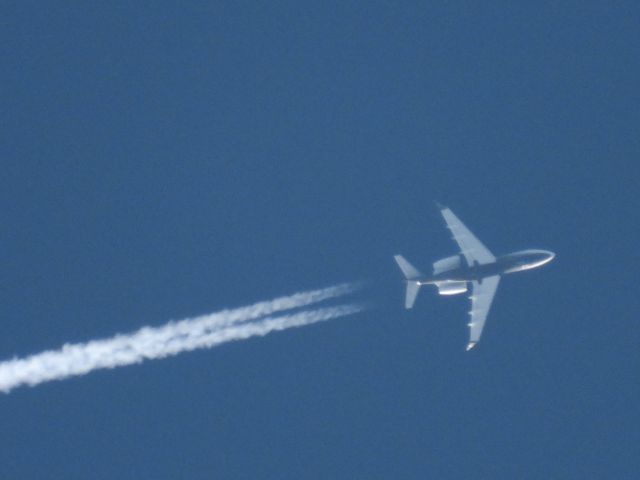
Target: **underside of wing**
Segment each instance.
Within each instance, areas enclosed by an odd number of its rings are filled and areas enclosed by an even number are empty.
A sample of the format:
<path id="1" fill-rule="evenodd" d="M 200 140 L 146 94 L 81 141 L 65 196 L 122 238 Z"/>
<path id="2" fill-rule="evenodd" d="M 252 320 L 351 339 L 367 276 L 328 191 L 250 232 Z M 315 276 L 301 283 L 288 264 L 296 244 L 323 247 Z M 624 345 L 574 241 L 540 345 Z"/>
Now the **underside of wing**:
<path id="1" fill-rule="evenodd" d="M 470 329 L 470 333 L 469 342 L 467 346 L 467 350 L 473 348 L 480 339 L 489 310 L 500 280 L 500 276 L 485 277 L 481 282 L 475 281 L 472 282 L 472 293 L 471 297 L 472 302 L 470 314 L 470 321 L 468 325 Z"/>
<path id="2" fill-rule="evenodd" d="M 449 208 L 441 207 L 441 212 L 446 222 L 448 229 L 452 231 L 453 238 L 457 243 L 463 255 L 470 266 L 476 262 L 480 264 L 485 264 L 495 262 L 495 256 L 482 243 L 462 222 Z"/>

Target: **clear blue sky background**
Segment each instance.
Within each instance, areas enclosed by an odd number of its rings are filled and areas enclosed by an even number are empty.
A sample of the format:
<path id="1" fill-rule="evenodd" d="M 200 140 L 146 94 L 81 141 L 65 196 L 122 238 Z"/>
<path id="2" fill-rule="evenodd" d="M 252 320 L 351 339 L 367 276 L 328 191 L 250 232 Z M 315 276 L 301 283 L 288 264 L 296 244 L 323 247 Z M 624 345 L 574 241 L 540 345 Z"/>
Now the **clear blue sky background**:
<path id="1" fill-rule="evenodd" d="M 637 478 L 640 467 L 638 243 L 640 12 L 636 2 L 575 2 L 510 2 L 432 2 L 409 4 L 333 2 L 213 2 L 93 3 L 14 2 L 3 7 L 0 21 L 1 81 L 1 358 L 8 358 L 229 307 L 343 281 L 369 279 L 364 298 L 375 301 L 375 309 L 357 316 L 162 360 L 0 395 L 0 477 L 9 479 L 412 478 Z M 426 271 L 433 260 L 456 252 L 432 201 L 447 203 L 496 254 L 533 246 L 555 250 L 557 259 L 545 268 L 504 279 L 479 347 L 466 354 L 468 300 L 423 292 L 414 311 L 402 310 L 403 288 L 391 255 L 401 252 Z"/>

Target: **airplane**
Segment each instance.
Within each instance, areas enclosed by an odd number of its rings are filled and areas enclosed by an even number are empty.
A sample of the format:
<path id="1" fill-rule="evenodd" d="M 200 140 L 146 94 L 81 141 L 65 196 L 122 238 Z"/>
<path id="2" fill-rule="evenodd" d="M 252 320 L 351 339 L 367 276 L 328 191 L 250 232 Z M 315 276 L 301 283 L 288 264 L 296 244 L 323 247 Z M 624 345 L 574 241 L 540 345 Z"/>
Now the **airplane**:
<path id="1" fill-rule="evenodd" d="M 472 304 L 470 312 L 470 336 L 466 351 L 471 350 L 479 342 L 490 307 L 502 275 L 537 268 L 553 260 L 555 253 L 547 250 L 533 249 L 523 250 L 497 257 L 478 240 L 475 236 L 449 208 L 437 204 L 448 228 L 451 232 L 460 249 L 460 254 L 438 260 L 433 265 L 433 273 L 430 277 L 424 275 L 412 265 L 401 255 L 395 255 L 394 258 L 405 277 L 406 283 L 405 308 L 409 309 L 413 307 L 420 287 L 424 285 L 435 285 L 440 295 L 455 295 L 467 292 L 469 282 L 471 286 L 471 297 Z"/>

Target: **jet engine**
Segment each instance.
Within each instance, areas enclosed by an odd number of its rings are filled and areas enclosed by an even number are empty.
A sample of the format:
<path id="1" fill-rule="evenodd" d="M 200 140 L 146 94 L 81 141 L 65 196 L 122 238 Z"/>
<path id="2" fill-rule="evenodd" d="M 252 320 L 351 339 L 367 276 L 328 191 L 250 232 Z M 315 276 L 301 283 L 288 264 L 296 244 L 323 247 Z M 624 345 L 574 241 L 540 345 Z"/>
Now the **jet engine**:
<path id="1" fill-rule="evenodd" d="M 467 291 L 467 283 L 463 281 L 459 282 L 445 282 L 437 283 L 438 291 L 439 295 L 454 295 L 464 293 Z"/>
<path id="2" fill-rule="evenodd" d="M 445 272 L 457 269 L 461 266 L 461 259 L 460 255 L 456 255 L 450 257 L 444 258 L 437 261 L 433 265 L 433 274 L 436 275 Z"/>

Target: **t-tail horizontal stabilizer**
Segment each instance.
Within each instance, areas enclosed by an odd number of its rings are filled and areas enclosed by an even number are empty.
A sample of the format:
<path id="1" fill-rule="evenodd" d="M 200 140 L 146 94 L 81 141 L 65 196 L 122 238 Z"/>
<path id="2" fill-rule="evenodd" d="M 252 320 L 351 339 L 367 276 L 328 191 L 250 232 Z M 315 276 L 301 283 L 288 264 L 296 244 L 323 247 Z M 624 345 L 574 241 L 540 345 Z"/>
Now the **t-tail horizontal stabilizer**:
<path id="1" fill-rule="evenodd" d="M 405 258 L 400 255 L 395 255 L 394 258 L 399 267 L 402 271 L 407 283 L 406 289 L 405 308 L 409 309 L 413 307 L 419 291 L 420 285 L 418 279 L 422 276 L 421 272 L 411 265 Z"/>
<path id="2" fill-rule="evenodd" d="M 407 281 L 406 291 L 405 304 L 405 309 L 411 309 L 413 306 L 417 297 L 420 285 L 417 281 Z"/>

